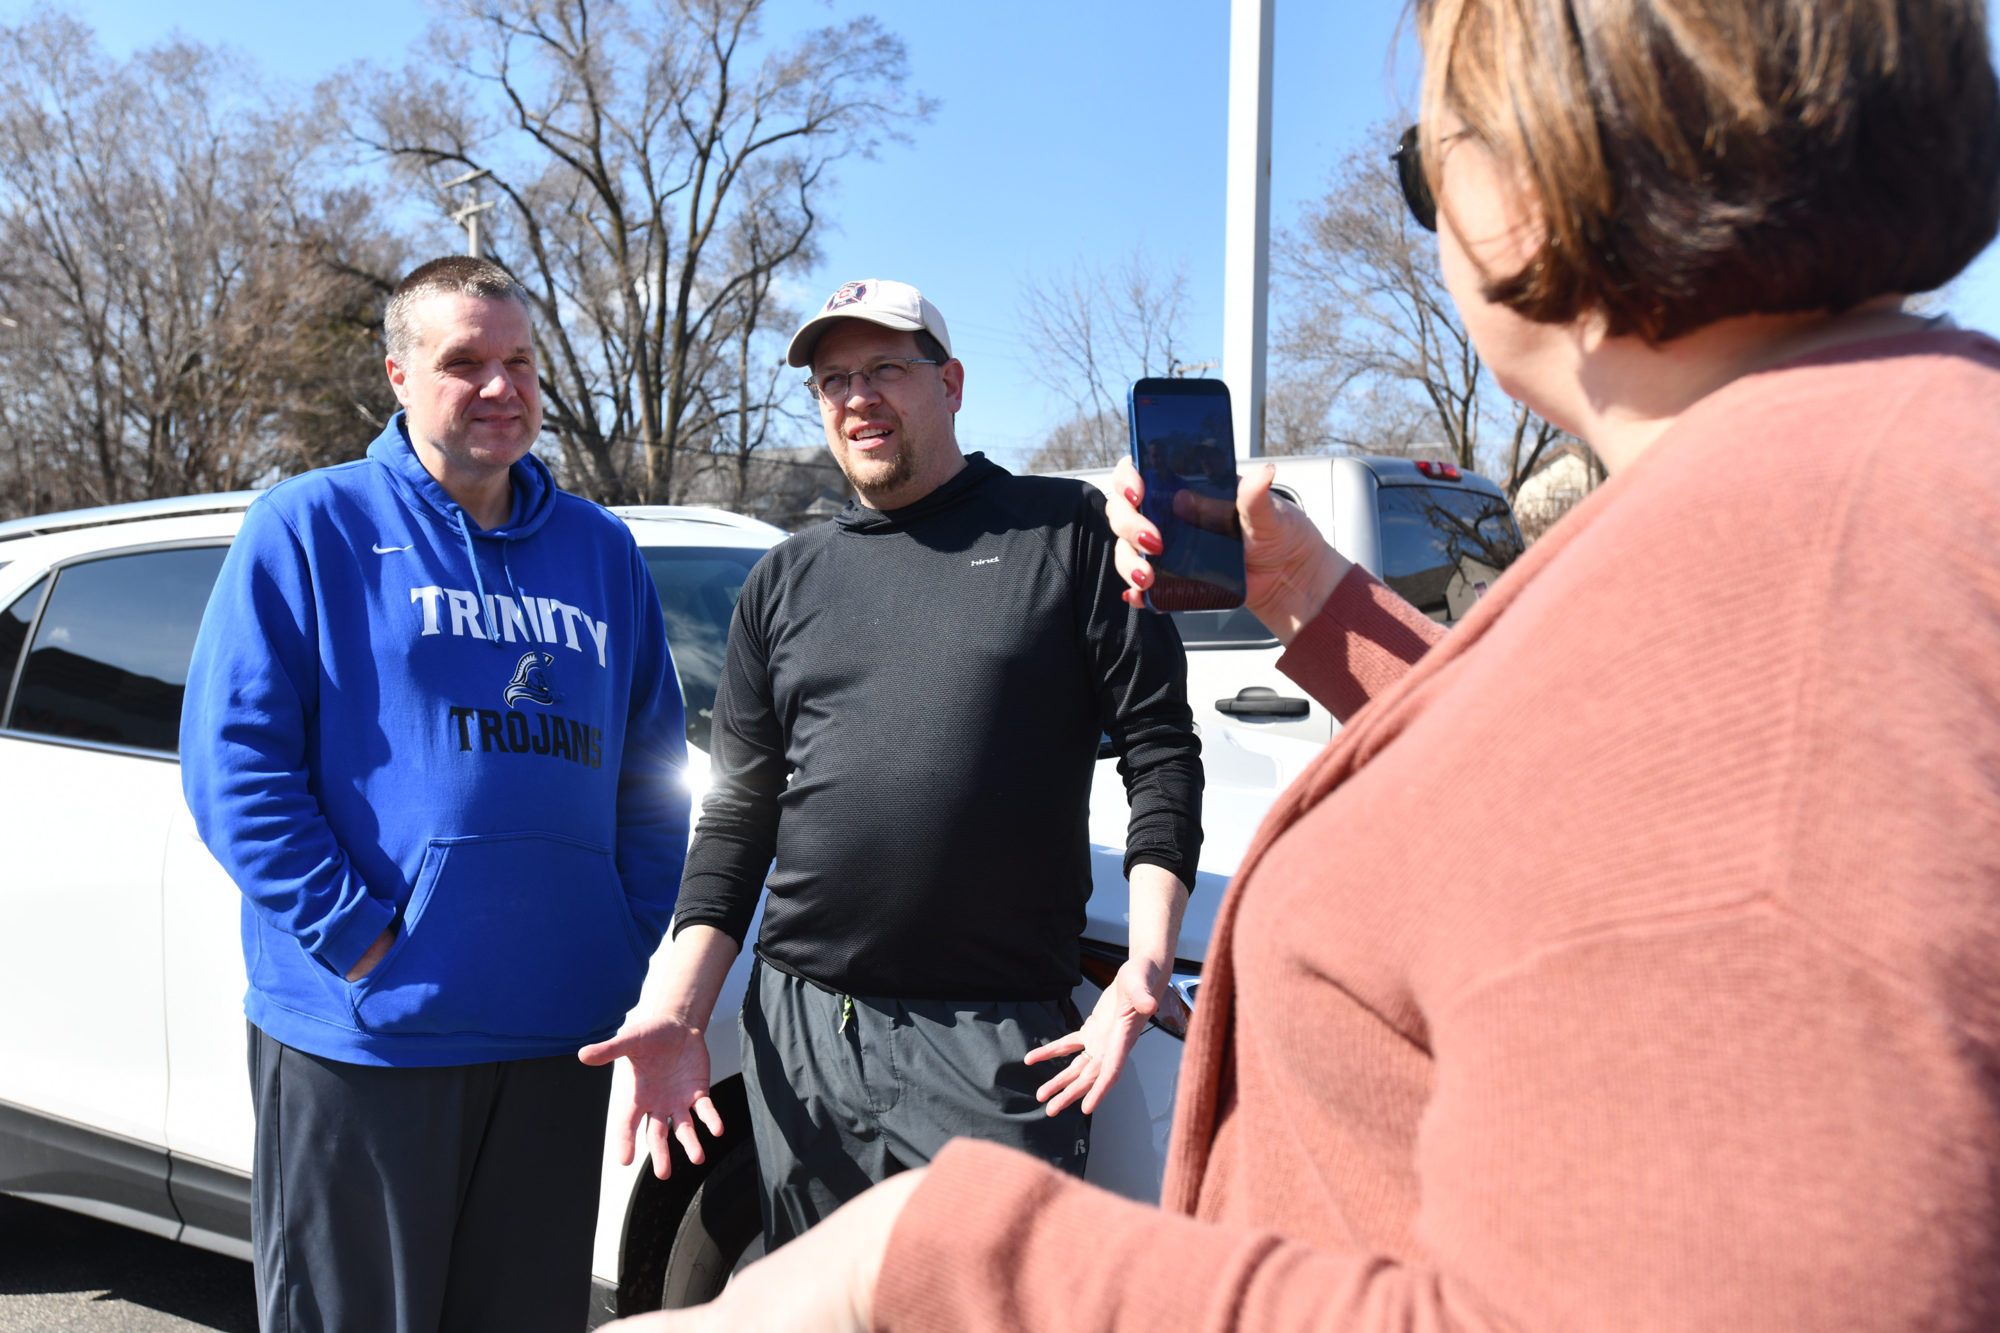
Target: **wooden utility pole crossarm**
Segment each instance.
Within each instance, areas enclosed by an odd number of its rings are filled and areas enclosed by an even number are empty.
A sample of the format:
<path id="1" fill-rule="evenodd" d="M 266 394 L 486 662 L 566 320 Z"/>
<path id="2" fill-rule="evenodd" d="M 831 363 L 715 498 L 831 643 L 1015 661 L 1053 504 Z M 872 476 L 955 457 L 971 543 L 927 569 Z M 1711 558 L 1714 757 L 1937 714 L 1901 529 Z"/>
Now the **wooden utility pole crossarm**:
<path id="1" fill-rule="evenodd" d="M 448 191 L 461 186 L 468 187 L 468 203 L 450 213 L 451 220 L 467 231 L 467 256 L 480 257 L 481 251 L 479 215 L 496 207 L 495 201 L 480 201 L 477 181 L 490 175 L 489 169 L 478 168 L 445 182 L 442 188 Z"/>

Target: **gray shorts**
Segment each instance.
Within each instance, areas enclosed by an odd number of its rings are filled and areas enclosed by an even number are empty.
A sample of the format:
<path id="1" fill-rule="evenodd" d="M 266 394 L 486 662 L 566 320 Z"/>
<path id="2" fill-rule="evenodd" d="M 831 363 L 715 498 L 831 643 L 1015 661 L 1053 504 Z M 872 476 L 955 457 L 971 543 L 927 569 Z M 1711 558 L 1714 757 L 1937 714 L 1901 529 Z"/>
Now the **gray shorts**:
<path id="1" fill-rule="evenodd" d="M 1051 1118 L 1033 1092 L 1063 1067 L 1061 1060 L 1030 1067 L 1021 1062 L 1028 1051 L 1080 1027 L 1080 1016 L 1071 1000 L 962 1002 L 841 996 L 760 961 L 753 972 L 741 1023 L 742 1057 L 759 1168 L 767 1249 L 793 1238 L 872 1185 L 905 1168 L 927 1164 L 951 1137 L 976 1137 L 1016 1147 L 1078 1177 L 1083 1176 L 1090 1122 L 1076 1105 Z"/>

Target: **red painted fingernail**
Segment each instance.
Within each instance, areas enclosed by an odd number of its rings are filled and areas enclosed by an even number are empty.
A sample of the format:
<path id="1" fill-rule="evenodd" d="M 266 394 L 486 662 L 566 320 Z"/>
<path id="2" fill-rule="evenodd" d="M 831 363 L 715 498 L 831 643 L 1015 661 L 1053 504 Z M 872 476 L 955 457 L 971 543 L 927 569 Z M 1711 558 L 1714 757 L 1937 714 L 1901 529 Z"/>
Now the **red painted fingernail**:
<path id="1" fill-rule="evenodd" d="M 1160 554 L 1164 548 L 1161 539 L 1156 533 L 1143 532 L 1138 536 L 1137 544 L 1141 549 L 1151 554 Z"/>
<path id="2" fill-rule="evenodd" d="M 1133 581 L 1141 587 L 1149 586 L 1153 580 L 1153 576 L 1150 570 L 1142 567 L 1133 570 Z"/>
<path id="3" fill-rule="evenodd" d="M 1141 502 L 1138 493 L 1132 488 L 1126 488 L 1123 493 L 1125 497 L 1132 506 L 1138 507 Z"/>

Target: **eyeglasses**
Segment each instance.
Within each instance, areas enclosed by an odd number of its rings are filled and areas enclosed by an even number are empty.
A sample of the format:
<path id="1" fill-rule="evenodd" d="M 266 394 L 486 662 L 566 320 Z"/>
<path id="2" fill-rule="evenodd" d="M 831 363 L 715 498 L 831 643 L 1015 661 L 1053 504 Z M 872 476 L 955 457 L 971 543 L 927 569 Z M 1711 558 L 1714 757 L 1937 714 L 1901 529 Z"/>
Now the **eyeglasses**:
<path id="1" fill-rule="evenodd" d="M 940 365 L 939 360 L 924 358 L 882 358 L 855 372 L 831 372 L 806 379 L 804 383 L 814 397 L 822 401 L 841 401 L 849 395 L 853 381 L 858 378 L 864 383 L 879 389 L 890 388 L 906 380 L 911 367 L 922 365 Z"/>
<path id="2" fill-rule="evenodd" d="M 1404 200 L 1414 220 L 1425 230 L 1435 232 L 1437 224 L 1437 205 L 1425 174 L 1420 151 L 1420 128 L 1412 124 L 1402 132 L 1398 147 L 1391 156 L 1396 165 Z"/>

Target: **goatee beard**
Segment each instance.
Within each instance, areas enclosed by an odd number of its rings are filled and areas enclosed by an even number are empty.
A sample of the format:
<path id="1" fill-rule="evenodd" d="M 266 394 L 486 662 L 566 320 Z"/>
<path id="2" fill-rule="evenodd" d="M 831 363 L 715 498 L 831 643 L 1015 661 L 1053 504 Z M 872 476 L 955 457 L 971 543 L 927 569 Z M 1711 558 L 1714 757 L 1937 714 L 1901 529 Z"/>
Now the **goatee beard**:
<path id="1" fill-rule="evenodd" d="M 852 487 L 866 499 L 892 493 L 913 479 L 915 472 L 915 461 L 911 450 L 899 448 L 887 470 L 864 483 L 847 465 L 846 461 L 835 457 Z"/>

